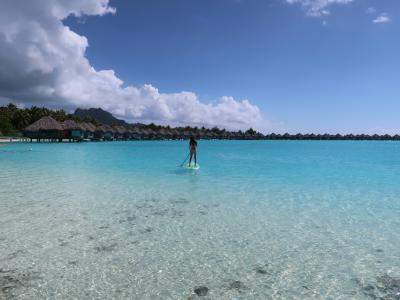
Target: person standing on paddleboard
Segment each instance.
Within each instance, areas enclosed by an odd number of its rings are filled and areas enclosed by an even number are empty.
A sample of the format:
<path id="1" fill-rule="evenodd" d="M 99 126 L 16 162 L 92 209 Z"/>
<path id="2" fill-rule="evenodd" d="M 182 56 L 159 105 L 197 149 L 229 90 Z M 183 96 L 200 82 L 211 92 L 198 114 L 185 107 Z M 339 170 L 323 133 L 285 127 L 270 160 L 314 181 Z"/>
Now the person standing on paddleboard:
<path id="1" fill-rule="evenodd" d="M 189 162 L 189 167 L 191 164 L 191 162 L 194 155 L 194 161 L 196 166 L 197 164 L 197 154 L 196 156 L 197 148 L 197 142 L 194 138 L 193 136 L 191 137 L 190 138 L 189 145 L 190 157 Z"/>

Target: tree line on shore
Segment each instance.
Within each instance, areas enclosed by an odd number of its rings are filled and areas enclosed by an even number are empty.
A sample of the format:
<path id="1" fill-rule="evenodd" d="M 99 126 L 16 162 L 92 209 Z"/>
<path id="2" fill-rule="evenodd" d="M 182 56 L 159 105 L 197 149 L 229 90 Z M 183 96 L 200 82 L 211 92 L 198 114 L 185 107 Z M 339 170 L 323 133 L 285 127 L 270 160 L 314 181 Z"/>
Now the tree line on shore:
<path id="1" fill-rule="evenodd" d="M 287 133 L 283 134 L 278 134 L 273 133 L 264 135 L 264 139 L 273 140 L 395 140 L 400 141 L 400 135 L 388 135 L 390 134 L 381 135 L 375 134 L 371 135 L 365 134 L 303 134 L 299 133 L 295 134 L 291 134 Z"/>
<path id="2" fill-rule="evenodd" d="M 19 136 L 28 126 L 45 117 L 50 116 L 58 122 L 64 122 L 68 120 L 72 120 L 78 123 L 86 122 L 87 123 L 91 123 L 97 127 L 104 125 L 97 119 L 90 116 L 79 116 L 67 113 L 63 110 L 53 110 L 43 107 L 19 108 L 13 104 L 9 104 L 6 106 L 0 106 L 0 135 L 15 136 Z M 215 137 L 220 137 L 222 138 L 230 136 L 260 138 L 264 136 L 251 128 L 246 131 L 229 132 L 225 129 L 221 129 L 216 127 L 210 128 L 201 127 L 201 128 L 188 126 L 182 127 L 174 127 L 157 125 L 153 123 L 147 124 L 127 124 L 123 127 L 129 128 L 138 127 L 158 132 L 162 130 L 166 130 L 169 131 L 173 129 L 179 132 L 204 133 L 210 133 Z M 106 124 L 108 125 L 116 127 L 121 125 L 116 122 L 116 124 Z M 121 120 L 115 119 L 117 121 Z"/>
<path id="3" fill-rule="evenodd" d="M 391 135 L 387 134 L 383 135 L 373 134 L 374 135 L 362 134 L 301 134 L 303 133 L 291 134 L 287 133 L 283 134 L 272 133 L 264 135 L 256 131 L 251 128 L 246 131 L 229 132 L 229 131 L 215 127 L 210 129 L 186 126 L 187 127 L 178 127 L 172 128 L 169 126 L 163 126 L 152 123 L 150 124 L 140 124 L 141 128 L 155 131 L 175 129 L 179 131 L 200 132 L 211 132 L 215 136 L 228 137 L 238 137 L 242 136 L 253 137 L 257 139 L 278 140 L 389 140 L 400 141 L 400 135 Z M 50 116 L 59 122 L 63 122 L 67 120 L 72 120 L 79 123 L 84 122 L 91 123 L 97 126 L 103 125 L 96 118 L 89 116 L 78 116 L 68 113 L 63 110 L 53 110 L 43 107 L 39 107 L 33 106 L 29 108 L 19 108 L 13 104 L 9 104 L 5 106 L 0 106 L 0 135 L 15 136 L 21 135 L 25 128 L 31 124 L 46 116 Z"/>
<path id="4" fill-rule="evenodd" d="M 95 118 L 87 117 L 78 117 L 67 113 L 63 110 L 53 110 L 43 107 L 39 107 L 33 106 L 29 108 L 19 108 L 13 104 L 9 104 L 6 106 L 0 106 L 0 132 L 5 135 L 12 135 L 19 136 L 24 129 L 31 124 L 46 116 L 50 116 L 59 122 L 63 122 L 67 120 L 73 120 L 79 122 L 89 122 L 95 125 L 100 125 Z"/>

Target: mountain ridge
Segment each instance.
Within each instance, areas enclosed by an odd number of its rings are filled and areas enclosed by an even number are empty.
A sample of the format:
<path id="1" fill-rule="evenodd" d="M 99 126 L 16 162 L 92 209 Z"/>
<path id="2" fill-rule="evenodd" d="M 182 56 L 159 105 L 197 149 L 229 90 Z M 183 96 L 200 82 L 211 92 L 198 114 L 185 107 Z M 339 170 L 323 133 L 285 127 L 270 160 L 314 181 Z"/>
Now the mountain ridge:
<path id="1" fill-rule="evenodd" d="M 81 117 L 91 117 L 95 119 L 100 123 L 105 124 L 112 126 L 114 125 L 121 126 L 127 126 L 131 125 L 138 126 L 143 126 L 143 124 L 139 123 L 132 124 L 128 123 L 125 121 L 117 118 L 111 114 L 111 113 L 100 108 L 91 108 L 85 109 L 77 108 L 73 114 L 74 116 Z"/>

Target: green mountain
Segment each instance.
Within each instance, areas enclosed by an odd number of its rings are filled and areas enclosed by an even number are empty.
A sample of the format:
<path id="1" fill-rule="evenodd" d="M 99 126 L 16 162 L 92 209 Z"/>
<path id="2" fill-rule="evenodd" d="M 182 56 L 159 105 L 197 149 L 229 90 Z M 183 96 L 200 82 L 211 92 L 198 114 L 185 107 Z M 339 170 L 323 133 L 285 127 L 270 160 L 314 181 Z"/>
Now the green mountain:
<path id="1" fill-rule="evenodd" d="M 110 125 L 112 125 L 125 126 L 129 124 L 124 121 L 114 117 L 111 113 L 104 110 L 100 108 L 95 108 L 83 109 L 77 108 L 74 113 L 73 115 L 76 116 L 83 118 L 84 117 L 91 117 L 95 119 L 100 123 Z"/>

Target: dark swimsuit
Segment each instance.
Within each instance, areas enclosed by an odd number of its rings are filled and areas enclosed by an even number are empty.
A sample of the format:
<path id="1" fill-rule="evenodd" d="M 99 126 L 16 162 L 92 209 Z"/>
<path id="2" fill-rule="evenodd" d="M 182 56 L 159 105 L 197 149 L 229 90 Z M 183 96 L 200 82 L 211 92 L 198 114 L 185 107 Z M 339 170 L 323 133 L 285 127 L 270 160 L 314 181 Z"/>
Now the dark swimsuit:
<path id="1" fill-rule="evenodd" d="M 197 143 L 195 141 L 194 143 L 190 143 L 190 153 L 192 154 L 196 152 Z"/>

